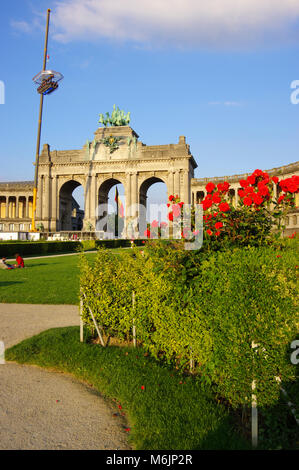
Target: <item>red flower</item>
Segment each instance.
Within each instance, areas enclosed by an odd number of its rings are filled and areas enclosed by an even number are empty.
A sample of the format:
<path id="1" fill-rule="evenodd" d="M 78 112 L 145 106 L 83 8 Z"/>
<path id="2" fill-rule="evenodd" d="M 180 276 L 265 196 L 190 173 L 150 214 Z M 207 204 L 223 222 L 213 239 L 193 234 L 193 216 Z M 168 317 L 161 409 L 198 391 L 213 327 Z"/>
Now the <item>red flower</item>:
<path id="1" fill-rule="evenodd" d="M 278 204 L 282 202 L 285 198 L 285 195 L 286 194 L 282 195 L 279 197 L 277 203 L 278 201 Z"/>
<path id="2" fill-rule="evenodd" d="M 126 433 L 127 432 L 130 432 L 130 428 L 125 428 Z"/>
<path id="3" fill-rule="evenodd" d="M 260 184 L 258 184 L 259 193 L 261 196 L 265 196 L 269 195 L 269 191 L 268 187 L 263 184 L 258 183 Z"/>
<path id="4" fill-rule="evenodd" d="M 173 201 L 174 200 L 174 196 L 172 195 L 169 196 L 169 201 Z"/>
<path id="5" fill-rule="evenodd" d="M 241 189 L 238 190 L 238 194 L 242 199 L 245 195 L 245 191 Z"/>
<path id="6" fill-rule="evenodd" d="M 247 181 L 249 184 L 254 185 L 256 181 L 256 177 L 254 175 L 250 175 L 249 177 L 248 175 Z"/>
<path id="7" fill-rule="evenodd" d="M 213 233 L 209 228 L 207 231 L 207 233 L 210 237 Z"/>
<path id="8" fill-rule="evenodd" d="M 230 207 L 228 203 L 224 202 L 224 203 L 219 204 L 219 210 L 222 212 L 226 212 L 230 210 Z"/>
<path id="9" fill-rule="evenodd" d="M 211 193 L 215 188 L 216 187 L 214 183 L 210 182 L 206 185 L 206 191 L 209 193 Z"/>
<path id="10" fill-rule="evenodd" d="M 249 186 L 249 184 L 247 180 L 240 180 L 240 182 L 239 182 L 242 188 L 247 188 L 245 187 Z"/>
<path id="11" fill-rule="evenodd" d="M 211 200 L 207 199 L 206 199 L 202 201 L 203 209 L 204 211 L 210 208 L 212 205 L 213 204 Z"/>
<path id="12" fill-rule="evenodd" d="M 173 214 L 171 211 L 168 215 L 169 220 L 172 221 L 173 221 Z"/>
<path id="13" fill-rule="evenodd" d="M 218 195 L 214 194 L 212 199 L 213 203 L 219 204 L 221 201 L 221 199 Z"/>
<path id="14" fill-rule="evenodd" d="M 263 199 L 259 193 L 255 194 L 252 195 L 253 202 L 257 205 L 258 205 L 262 204 L 264 200 Z"/>
<path id="15" fill-rule="evenodd" d="M 141 390 L 145 390 L 145 386 L 143 384 L 141 387 Z"/>
<path id="16" fill-rule="evenodd" d="M 120 405 L 117 406 L 119 407 L 117 408 L 122 409 L 122 406 Z"/>
<path id="17" fill-rule="evenodd" d="M 148 238 L 150 237 L 150 230 L 148 229 L 146 229 L 144 233 L 144 236 Z"/>
<path id="18" fill-rule="evenodd" d="M 251 198 L 247 197 L 246 196 L 243 200 L 243 202 L 245 206 L 249 206 L 252 205 L 253 202 Z"/>
<path id="19" fill-rule="evenodd" d="M 274 176 L 271 178 L 274 183 L 277 184 L 279 182 L 279 178 L 275 176 Z"/>
<path id="20" fill-rule="evenodd" d="M 215 227 L 217 230 L 223 227 L 223 223 L 221 222 L 216 222 L 215 225 Z"/>

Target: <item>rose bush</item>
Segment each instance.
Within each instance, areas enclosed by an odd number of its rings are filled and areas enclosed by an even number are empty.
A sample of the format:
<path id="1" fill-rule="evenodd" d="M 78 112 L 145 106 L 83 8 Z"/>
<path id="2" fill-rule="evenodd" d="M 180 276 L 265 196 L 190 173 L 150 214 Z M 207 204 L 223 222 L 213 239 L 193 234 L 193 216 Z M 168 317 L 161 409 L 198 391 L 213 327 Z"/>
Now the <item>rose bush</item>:
<path id="1" fill-rule="evenodd" d="M 216 184 L 209 182 L 206 186 L 207 195 L 200 203 L 203 209 L 204 236 L 207 245 L 211 247 L 221 244 L 242 246 L 253 245 L 261 245 L 279 238 L 284 227 L 283 221 L 290 210 L 295 207 L 295 196 L 299 191 L 299 176 L 295 176 L 282 180 L 275 176 L 270 177 L 268 173 L 258 169 L 246 178 L 239 181 L 241 187 L 238 191 L 238 206 L 234 206 L 229 195 L 230 184 L 226 182 Z M 178 224 L 181 220 L 181 214 L 184 203 L 176 196 L 170 195 L 169 200 L 169 220 Z M 180 235 L 184 238 L 190 235 L 183 228 Z M 278 195 L 274 197 L 274 185 L 276 185 Z"/>

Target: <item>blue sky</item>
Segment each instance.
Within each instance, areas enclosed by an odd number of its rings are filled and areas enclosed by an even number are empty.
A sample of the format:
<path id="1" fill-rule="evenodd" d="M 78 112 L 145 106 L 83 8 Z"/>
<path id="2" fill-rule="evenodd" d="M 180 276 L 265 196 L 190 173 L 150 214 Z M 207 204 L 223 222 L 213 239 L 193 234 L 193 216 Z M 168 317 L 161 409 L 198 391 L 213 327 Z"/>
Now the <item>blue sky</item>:
<path id="1" fill-rule="evenodd" d="M 0 135 L 1 181 L 33 180 L 39 98 L 31 78 L 42 68 L 42 63 L 46 10 L 52 8 L 48 53 L 51 57 L 47 67 L 61 72 L 65 77 L 58 91 L 45 98 L 43 125 L 41 142 L 50 144 L 53 149 L 70 149 L 81 148 L 87 139 L 91 140 L 98 125 L 99 113 L 111 111 L 114 104 L 131 113 L 131 125 L 144 143 L 150 145 L 176 143 L 180 135 L 185 135 L 198 165 L 195 177 L 228 175 L 250 171 L 256 168 L 268 169 L 298 160 L 299 105 L 290 104 L 291 82 L 299 78 L 298 62 L 299 24 L 299 1 L 255 0 L 212 0 L 200 2 L 193 0 L 126 0 L 47 0 L 17 0 L 1 3 L 0 32 L 0 79 L 5 85 L 5 104 L 0 105 Z"/>

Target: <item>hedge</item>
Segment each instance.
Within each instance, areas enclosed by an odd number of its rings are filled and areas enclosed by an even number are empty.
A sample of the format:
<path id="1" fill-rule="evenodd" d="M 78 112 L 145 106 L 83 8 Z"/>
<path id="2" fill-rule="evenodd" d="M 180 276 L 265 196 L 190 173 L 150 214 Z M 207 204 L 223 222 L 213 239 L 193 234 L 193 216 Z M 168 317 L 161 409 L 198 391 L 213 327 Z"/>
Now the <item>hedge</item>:
<path id="1" fill-rule="evenodd" d="M 127 247 L 131 246 L 130 240 L 116 239 L 114 240 L 86 240 L 81 242 L 79 241 L 36 241 L 32 242 L 26 241 L 22 242 L 16 241 L 0 242 L 0 257 L 13 257 L 16 253 L 20 253 L 22 256 L 27 255 L 40 255 L 60 253 L 74 252 L 82 249 L 87 250 L 94 249 L 102 247 L 111 248 Z M 136 240 L 134 245 L 139 245 L 143 242 L 140 240 Z"/>
<path id="2" fill-rule="evenodd" d="M 219 395 L 233 406 L 250 404 L 252 380 L 256 381 L 256 394 L 260 405 L 272 405 L 279 397 L 279 386 L 276 376 L 286 382 L 295 380 L 295 369 L 290 360 L 290 344 L 295 338 L 299 328 L 298 307 L 298 282 L 296 278 L 298 241 L 290 239 L 281 252 L 269 247 L 251 247 L 218 252 L 211 254 L 185 251 L 177 244 L 148 243 L 143 252 L 136 250 L 130 251 L 130 256 L 115 258 L 108 251 L 100 250 L 93 265 L 89 265 L 86 258 L 82 255 L 81 278 L 81 292 L 86 298 L 83 311 L 83 319 L 90 330 L 94 330 L 88 307 L 93 311 L 95 317 L 108 336 L 132 339 L 132 325 L 136 326 L 138 342 L 156 358 L 171 363 L 179 368 L 186 369 L 192 360 L 193 372 L 200 374 L 209 383 L 214 384 Z M 135 309 L 132 304 L 132 291 L 135 291 Z M 252 342 L 258 344 L 258 348 L 252 349 Z"/>

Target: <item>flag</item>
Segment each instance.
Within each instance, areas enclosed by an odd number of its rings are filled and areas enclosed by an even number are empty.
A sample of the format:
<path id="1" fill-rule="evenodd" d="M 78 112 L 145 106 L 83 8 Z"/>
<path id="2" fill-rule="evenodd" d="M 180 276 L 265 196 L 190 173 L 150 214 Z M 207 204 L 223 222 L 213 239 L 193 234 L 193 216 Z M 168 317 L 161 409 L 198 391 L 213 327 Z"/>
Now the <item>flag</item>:
<path id="1" fill-rule="evenodd" d="M 124 207 L 120 198 L 119 195 L 117 186 L 116 185 L 115 201 L 117 204 L 118 211 L 118 215 L 122 218 L 124 217 Z"/>

